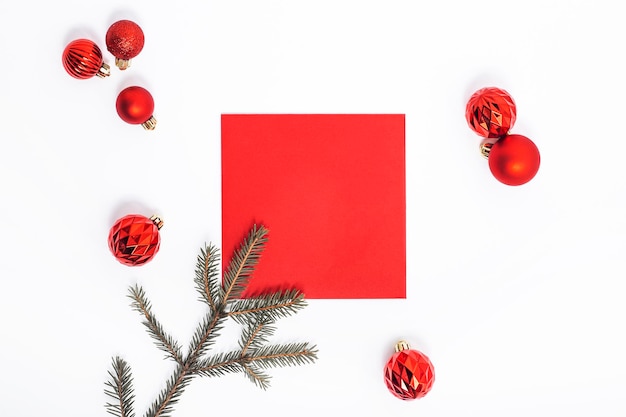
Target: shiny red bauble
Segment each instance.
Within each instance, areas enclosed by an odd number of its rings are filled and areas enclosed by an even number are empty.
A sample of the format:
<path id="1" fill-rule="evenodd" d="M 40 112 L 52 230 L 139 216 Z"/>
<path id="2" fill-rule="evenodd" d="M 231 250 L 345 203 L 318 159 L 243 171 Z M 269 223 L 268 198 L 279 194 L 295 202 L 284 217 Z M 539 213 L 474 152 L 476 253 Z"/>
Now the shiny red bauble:
<path id="1" fill-rule="evenodd" d="M 504 90 L 494 87 L 486 87 L 475 92 L 470 98 L 466 106 L 466 119 L 471 129 L 481 137 L 490 138 L 498 138 L 506 135 L 513 126 L 516 119 L 516 106 L 510 94 Z"/>
<path id="2" fill-rule="evenodd" d="M 149 218 L 145 216 L 137 214 L 129 214 L 117 220 L 110 230 L 108 238 L 108 242 L 109 248 L 117 260 L 121 263 L 128 266 L 136 266 L 144 264 L 150 261 L 158 251 L 160 247 L 160 235 L 159 231 L 163 223 L 159 217 L 153 216 Z"/>
<path id="3" fill-rule="evenodd" d="M 424 397 L 431 389 L 435 380 L 434 366 L 428 357 L 419 351 L 410 348 L 406 342 L 402 341 L 396 345 L 395 352 L 388 361 L 384 370 L 384 378 L 386 386 L 391 393 L 398 398 L 404 400 L 414 400 Z"/>
<path id="4" fill-rule="evenodd" d="M 495 142 L 490 148 L 488 155 L 489 168 L 496 179 L 507 185 L 515 186 L 524 184 L 531 180 L 537 174 L 540 164 L 540 154 L 536 145 L 528 138 L 524 136 L 516 134 L 512 134 L 503 137 Z"/>
<path id="5" fill-rule="evenodd" d="M 144 34 L 140 26 L 134 22 L 129 20 L 121 20 L 112 24 L 107 31 L 106 36 L 106 45 L 108 50 L 116 59 L 116 66 L 122 70 L 127 69 L 130 65 L 130 61 L 140 53 L 144 46 Z"/>
<path id="6" fill-rule="evenodd" d="M 153 130 L 156 126 L 156 120 L 153 116 L 154 106 L 154 101 L 152 96 L 148 90 L 138 86 L 131 86 L 121 91 L 118 95 L 116 102 L 117 113 L 121 119 L 130 124 L 141 124 L 146 130 Z"/>
<path id="7" fill-rule="evenodd" d="M 77 39 L 70 42 L 63 51 L 62 58 L 63 65 L 68 74 L 77 79 L 88 79 L 96 76 L 103 78 L 110 75 L 110 68 L 108 64 L 104 63 L 101 49 L 92 41 L 88 39 Z"/>

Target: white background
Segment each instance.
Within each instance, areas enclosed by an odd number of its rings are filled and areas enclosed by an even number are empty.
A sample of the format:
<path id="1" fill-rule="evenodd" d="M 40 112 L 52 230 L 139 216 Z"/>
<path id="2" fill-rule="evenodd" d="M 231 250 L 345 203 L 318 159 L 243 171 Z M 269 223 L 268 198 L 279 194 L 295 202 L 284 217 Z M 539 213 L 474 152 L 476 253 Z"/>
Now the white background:
<path id="1" fill-rule="evenodd" d="M 407 207 L 407 298 L 403 300 L 311 300 L 306 310 L 280 323 L 275 342 L 310 341 L 319 346 L 319 361 L 314 365 L 274 370 L 271 389 L 262 392 L 241 375 L 193 380 L 176 407 L 174 416 L 218 415 L 313 416 L 325 411 L 332 415 L 509 416 L 626 416 L 626 341 L 624 337 L 625 164 L 626 140 L 622 129 L 625 108 L 624 15 L 618 1 L 493 0 L 455 1 L 195 1 L 37 1 L 0 3 L 0 179 L 2 186 L 0 213 L 0 335 L 2 416 L 105 416 L 103 388 L 112 355 L 127 358 L 134 372 L 137 416 L 142 415 L 172 371 L 128 304 L 127 287 L 141 283 L 165 327 L 185 345 L 203 311 L 192 284 L 196 255 L 205 242 L 221 243 L 220 113 L 406 113 Z M 489 84 L 509 90 L 518 105 L 518 121 L 511 131 L 531 137 L 541 150 L 542 165 L 536 178 L 522 187 L 507 187 L 494 180 L 477 149 L 480 140 L 467 126 L 463 113 L 470 93 Z M 107 249 L 107 233 L 115 219 L 132 211 L 163 216 L 162 248 L 151 264 L 132 269 L 117 263 Z M 427 398 L 403 403 L 386 391 L 381 370 L 400 337 L 430 356 L 436 368 L 436 383 Z M 64 71 L 60 58 L 66 43 L 77 37 L 89 37 L 100 45 L 113 74 L 106 79 L 74 80 Z M 123 17 L 140 23 L 146 37 L 145 48 L 125 73 L 118 70 L 103 43 L 108 26 Z M 155 97 L 158 126 L 152 133 L 121 121 L 114 110 L 117 92 L 132 84 L 145 86 Z M 225 350 L 236 345 L 235 332 L 226 331 L 217 349 Z"/>

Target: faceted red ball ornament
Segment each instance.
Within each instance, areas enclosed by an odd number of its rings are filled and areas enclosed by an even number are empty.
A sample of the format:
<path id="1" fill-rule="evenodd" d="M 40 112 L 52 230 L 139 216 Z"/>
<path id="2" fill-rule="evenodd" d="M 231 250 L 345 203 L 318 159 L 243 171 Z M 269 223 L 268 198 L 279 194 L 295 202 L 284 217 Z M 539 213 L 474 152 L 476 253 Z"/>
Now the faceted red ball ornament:
<path id="1" fill-rule="evenodd" d="M 470 98 L 466 107 L 466 119 L 471 129 L 480 136 L 487 138 L 498 138 L 506 135 L 513 126 L 516 119 L 516 106 L 511 96 L 504 90 L 494 87 L 486 87 L 475 92 Z"/>
<path id="2" fill-rule="evenodd" d="M 384 377 L 386 385 L 390 392 L 399 399 L 406 400 L 413 400 L 424 397 L 431 389 L 435 380 L 434 366 L 426 355 L 416 350 L 410 348 L 406 342 L 402 341 L 395 346 L 396 351 L 386 364 L 384 371 Z"/>
<path id="3" fill-rule="evenodd" d="M 132 266 L 136 266 L 144 264 L 151 260 L 158 251 L 160 247 L 160 236 L 159 231 L 163 223 L 159 217 L 153 216 L 149 218 L 142 215 L 134 214 L 129 214 L 117 220 L 110 230 L 108 238 L 108 242 L 110 250 L 119 262 L 125 265 Z"/>
<path id="4" fill-rule="evenodd" d="M 490 170 L 496 179 L 507 185 L 515 186 L 524 184 L 531 180 L 537 174 L 540 164 L 540 154 L 536 145 L 528 138 L 524 136 L 516 134 L 510 134 L 496 141 L 490 148 L 488 152 L 488 161 Z"/>
<path id="5" fill-rule="evenodd" d="M 96 76 L 103 78 L 110 75 L 110 69 L 109 65 L 103 62 L 103 56 L 99 47 L 92 41 L 88 39 L 76 39 L 69 43 L 64 50 L 62 57 L 62 61 L 64 68 L 68 74 L 77 79 L 88 79 Z"/>
<path id="6" fill-rule="evenodd" d="M 119 69 L 124 70 L 130 66 L 131 59 L 135 57 L 140 53 L 144 46 L 144 34 L 139 25 L 129 20 L 121 20 L 112 24 L 109 28 L 106 34 L 106 43 L 108 51 L 116 58 L 116 65 Z"/>
<path id="7" fill-rule="evenodd" d="M 121 119 L 130 124 L 141 124 L 146 130 L 153 130 L 156 126 L 156 120 L 153 116 L 154 106 L 154 101 L 152 96 L 148 90 L 138 86 L 131 86 L 121 91 L 118 95 L 116 102 L 117 113 Z"/>

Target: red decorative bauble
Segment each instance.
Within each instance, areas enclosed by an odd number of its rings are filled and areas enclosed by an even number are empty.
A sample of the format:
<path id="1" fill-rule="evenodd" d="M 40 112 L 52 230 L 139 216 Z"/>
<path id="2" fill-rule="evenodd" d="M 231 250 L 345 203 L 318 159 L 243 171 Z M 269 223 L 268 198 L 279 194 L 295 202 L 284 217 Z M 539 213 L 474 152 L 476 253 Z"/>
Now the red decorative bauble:
<path id="1" fill-rule="evenodd" d="M 142 215 L 134 214 L 129 214 L 117 220 L 110 230 L 108 238 L 108 242 L 110 250 L 119 262 L 125 265 L 134 266 L 142 265 L 151 260 L 158 251 L 160 246 L 160 236 L 159 231 L 163 223 L 159 217 L 153 216 L 149 218 Z"/>
<path id="2" fill-rule="evenodd" d="M 504 90 L 494 87 L 488 87 L 476 91 L 470 98 L 466 107 L 466 119 L 471 129 L 479 135 L 486 138 L 498 138 L 506 135 L 513 126 L 516 119 L 516 106 L 511 96 Z"/>
<path id="3" fill-rule="evenodd" d="M 129 20 L 121 20 L 112 24 L 109 28 L 106 34 L 106 43 L 108 51 L 116 58 L 116 65 L 119 69 L 124 70 L 130 66 L 130 61 L 140 53 L 144 45 L 144 34 L 139 25 Z"/>
<path id="4" fill-rule="evenodd" d="M 384 377 L 386 385 L 390 392 L 395 396 L 403 400 L 412 400 L 421 398 L 427 394 L 431 389 L 435 380 L 435 374 L 433 365 L 427 356 L 417 350 L 411 349 L 406 342 L 402 341 L 395 346 L 396 351 L 386 364 L 384 372 Z"/>
<path id="5" fill-rule="evenodd" d="M 144 88 L 137 86 L 131 86 L 121 91 L 117 97 L 116 106 L 117 112 L 121 119 L 130 124 L 141 124 L 146 130 L 153 130 L 156 126 L 156 120 L 153 116 L 154 106 L 154 101 L 152 95 Z"/>
<path id="6" fill-rule="evenodd" d="M 537 174 L 540 164 L 540 154 L 536 145 L 528 138 L 524 136 L 516 134 L 512 134 L 503 137 L 491 145 L 487 152 L 489 167 L 495 178 L 507 185 L 516 186 L 524 184 L 531 180 Z"/>
<path id="7" fill-rule="evenodd" d="M 69 43 L 64 50 L 62 58 L 63 65 L 68 74 L 77 79 L 88 79 L 96 76 L 103 78 L 110 75 L 110 69 L 109 65 L 103 62 L 103 56 L 99 47 L 92 41 L 88 39 L 76 39 Z"/>

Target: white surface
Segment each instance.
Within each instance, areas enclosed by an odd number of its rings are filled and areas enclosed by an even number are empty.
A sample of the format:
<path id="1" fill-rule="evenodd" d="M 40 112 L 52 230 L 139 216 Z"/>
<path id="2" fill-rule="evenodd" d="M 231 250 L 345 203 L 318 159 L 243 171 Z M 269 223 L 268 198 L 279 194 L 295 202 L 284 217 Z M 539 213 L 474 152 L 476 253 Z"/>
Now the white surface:
<path id="1" fill-rule="evenodd" d="M 626 89 L 623 44 L 626 34 L 619 2 L 603 1 L 291 1 L 131 2 L 2 2 L 0 6 L 0 121 L 2 202 L 0 216 L 2 290 L 0 294 L 2 415 L 14 417 L 105 415 L 103 386 L 112 355 L 120 354 L 132 364 L 135 380 L 137 416 L 143 415 L 172 369 L 127 304 L 127 287 L 137 282 L 144 286 L 163 325 L 185 344 L 203 310 L 193 287 L 194 259 L 204 242 L 220 243 L 220 113 L 233 112 L 348 113 L 406 113 L 408 295 L 406 300 L 312 300 L 307 310 L 281 323 L 275 341 L 312 341 L 320 347 L 319 361 L 311 366 L 273 370 L 272 389 L 262 392 L 241 375 L 193 380 L 176 408 L 174 416 L 196 416 L 226 412 L 267 416 L 318 415 L 320 411 L 366 416 L 405 414 L 425 416 L 625 416 L 626 342 L 624 338 L 625 194 L 623 114 Z M 521 187 L 507 187 L 495 181 L 477 150 L 479 138 L 470 131 L 463 117 L 466 100 L 473 91 L 488 84 L 508 89 L 518 104 L 518 121 L 512 131 L 532 137 L 542 152 L 542 166 L 535 180 Z M 162 249 L 153 262 L 139 269 L 118 265 L 107 250 L 107 233 L 115 218 L 132 210 L 163 216 Z M 385 391 L 381 370 L 399 337 L 428 354 L 436 366 L 437 381 L 429 396 L 417 402 L 401 402 Z M 102 47 L 113 72 L 109 79 L 73 80 L 62 70 L 61 53 L 67 43 L 77 37 L 91 37 Z M 103 43 L 108 26 L 122 17 L 134 20 L 145 29 L 146 46 L 127 72 L 118 71 Z M 155 97 L 158 125 L 154 133 L 121 122 L 114 109 L 116 94 L 131 83 L 147 87 Z M 219 346 L 224 350 L 236 342 L 226 337 Z"/>

